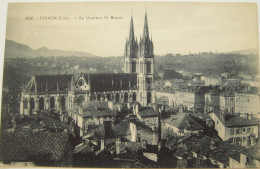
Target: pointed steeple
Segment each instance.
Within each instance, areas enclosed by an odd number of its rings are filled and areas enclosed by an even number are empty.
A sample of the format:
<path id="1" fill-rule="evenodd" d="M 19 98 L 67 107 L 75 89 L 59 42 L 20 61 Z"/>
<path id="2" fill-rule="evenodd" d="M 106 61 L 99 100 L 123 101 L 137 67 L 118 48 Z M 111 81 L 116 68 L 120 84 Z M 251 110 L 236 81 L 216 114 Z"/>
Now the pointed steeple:
<path id="1" fill-rule="evenodd" d="M 133 16 L 131 16 L 130 27 L 129 36 L 129 40 L 130 42 L 135 40 L 134 31 L 133 18 Z"/>
<path id="2" fill-rule="evenodd" d="M 144 26 L 143 33 L 143 37 L 144 39 L 149 38 L 149 34 L 148 25 L 147 14 L 147 10 L 145 13 Z"/>

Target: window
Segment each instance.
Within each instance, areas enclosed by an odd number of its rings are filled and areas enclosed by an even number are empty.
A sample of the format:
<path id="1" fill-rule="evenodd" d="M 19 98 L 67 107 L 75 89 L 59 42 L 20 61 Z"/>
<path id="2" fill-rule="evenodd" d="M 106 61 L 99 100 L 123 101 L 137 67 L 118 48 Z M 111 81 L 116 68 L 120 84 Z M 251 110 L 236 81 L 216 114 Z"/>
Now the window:
<path id="1" fill-rule="evenodd" d="M 234 129 L 231 129 L 230 131 L 230 135 L 234 135 Z"/>
<path id="2" fill-rule="evenodd" d="M 236 134 L 241 134 L 242 132 L 242 130 L 240 129 L 236 129 Z"/>

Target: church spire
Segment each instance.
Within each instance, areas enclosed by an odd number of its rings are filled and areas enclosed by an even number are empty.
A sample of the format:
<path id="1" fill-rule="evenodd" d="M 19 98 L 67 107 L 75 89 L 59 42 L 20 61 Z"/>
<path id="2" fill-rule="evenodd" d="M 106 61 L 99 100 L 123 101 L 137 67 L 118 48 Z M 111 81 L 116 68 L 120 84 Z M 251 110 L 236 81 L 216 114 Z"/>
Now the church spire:
<path id="1" fill-rule="evenodd" d="M 135 40 L 134 31 L 133 18 L 132 14 L 131 17 L 130 26 L 129 37 L 129 41 L 134 41 Z"/>
<path id="2" fill-rule="evenodd" d="M 147 10 L 145 13 L 144 25 L 143 34 L 143 38 L 146 38 L 144 39 L 149 38 L 149 34 L 148 25 L 147 14 Z"/>

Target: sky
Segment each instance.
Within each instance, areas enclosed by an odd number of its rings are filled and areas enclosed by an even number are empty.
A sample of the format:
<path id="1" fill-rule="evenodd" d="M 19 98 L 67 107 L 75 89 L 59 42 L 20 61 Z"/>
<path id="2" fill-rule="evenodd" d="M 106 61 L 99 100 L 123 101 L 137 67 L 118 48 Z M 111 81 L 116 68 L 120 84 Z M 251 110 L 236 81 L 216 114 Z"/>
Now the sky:
<path id="1" fill-rule="evenodd" d="M 134 20 L 134 29 L 138 42 L 143 31 L 144 19 L 145 11 L 147 11 L 148 19 L 149 31 L 154 43 L 154 53 L 157 55 L 163 55 L 167 53 L 178 53 L 185 54 L 191 52 L 227 52 L 231 51 L 258 48 L 257 6 L 253 3 L 229 3 L 219 2 L 215 3 L 211 2 L 144 2 L 60 2 L 39 3 L 9 3 L 8 8 L 6 34 L 6 39 L 11 40 L 28 45 L 33 49 L 44 47 L 51 49 L 55 49 L 88 52 L 95 55 L 104 57 L 111 56 L 122 56 L 124 52 L 124 46 L 129 32 L 131 12 Z M 101 17 L 101 19 L 85 19 L 88 17 Z M 49 19 L 44 19 L 47 17 L 57 17 L 57 20 Z M 66 17 L 70 20 L 59 20 L 59 17 Z M 111 19 L 112 16 L 121 18 L 119 19 Z M 27 19 L 33 17 L 32 21 Z M 103 18 L 107 15 L 108 19 Z"/>

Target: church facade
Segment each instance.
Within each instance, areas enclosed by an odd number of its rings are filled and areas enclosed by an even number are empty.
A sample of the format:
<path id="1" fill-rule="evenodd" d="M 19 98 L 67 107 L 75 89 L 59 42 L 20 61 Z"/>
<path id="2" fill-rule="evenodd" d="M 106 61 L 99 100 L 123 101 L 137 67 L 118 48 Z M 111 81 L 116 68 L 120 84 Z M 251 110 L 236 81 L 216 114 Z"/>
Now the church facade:
<path id="1" fill-rule="evenodd" d="M 155 65 L 153 50 L 153 44 L 152 40 L 149 36 L 147 13 L 145 14 L 143 34 L 138 44 L 137 38 L 135 37 L 134 30 L 133 17 L 131 16 L 129 36 L 126 41 L 124 53 L 124 73 L 104 73 L 86 74 L 82 73 L 78 76 L 65 74 L 63 75 L 34 75 L 21 93 L 20 110 L 20 114 L 30 114 L 42 110 L 69 108 L 73 108 L 74 105 L 80 104 L 85 102 L 102 101 L 109 101 L 115 104 L 126 104 L 128 105 L 134 102 L 138 102 L 143 106 L 147 106 L 155 102 L 154 73 L 154 63 Z"/>

